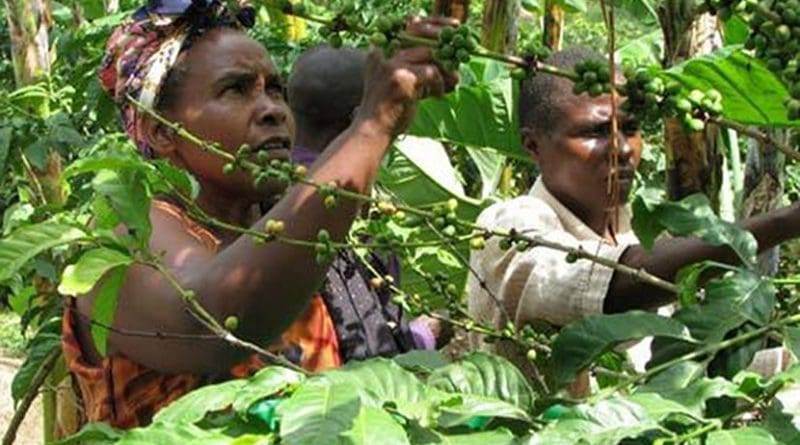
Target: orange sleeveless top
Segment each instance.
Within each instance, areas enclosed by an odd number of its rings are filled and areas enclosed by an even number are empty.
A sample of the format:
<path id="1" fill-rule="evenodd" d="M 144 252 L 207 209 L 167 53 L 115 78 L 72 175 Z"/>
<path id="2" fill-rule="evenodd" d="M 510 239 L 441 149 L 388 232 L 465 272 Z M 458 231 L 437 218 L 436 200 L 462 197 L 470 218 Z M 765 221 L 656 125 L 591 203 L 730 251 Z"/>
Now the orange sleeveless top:
<path id="1" fill-rule="evenodd" d="M 74 334 L 75 322 L 74 305 L 69 304 L 63 318 L 62 343 L 64 357 L 68 368 L 75 378 L 82 397 L 86 420 L 106 422 L 115 427 L 124 429 L 147 425 L 157 411 L 188 392 L 210 382 L 210 378 L 192 374 L 166 374 L 145 367 L 123 356 L 105 357 L 100 364 L 91 364 L 85 359 L 82 347 Z M 341 362 L 338 343 L 334 326 L 323 300 L 319 295 L 315 295 L 304 313 L 291 325 L 278 342 L 270 347 L 271 351 L 282 354 L 305 369 L 313 372 L 340 366 Z M 167 202 L 154 200 L 152 205 L 178 219 L 192 236 L 216 251 L 220 245 L 219 240 L 210 232 L 192 220 L 178 207 Z M 229 378 L 241 378 L 249 375 L 266 365 L 256 354 L 230 370 Z"/>

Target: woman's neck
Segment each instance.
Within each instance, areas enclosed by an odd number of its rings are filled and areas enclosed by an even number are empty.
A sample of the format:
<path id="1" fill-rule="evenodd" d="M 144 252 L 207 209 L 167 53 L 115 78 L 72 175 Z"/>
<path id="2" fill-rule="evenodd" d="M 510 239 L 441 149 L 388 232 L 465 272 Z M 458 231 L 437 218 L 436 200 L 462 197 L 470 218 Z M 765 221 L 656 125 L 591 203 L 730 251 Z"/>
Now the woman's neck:
<path id="1" fill-rule="evenodd" d="M 201 190 L 197 199 L 198 206 L 210 217 L 228 224 L 246 228 L 254 224 L 260 215 L 259 205 L 246 197 L 232 195 L 212 185 L 206 184 L 201 184 Z M 240 233 L 211 225 L 204 222 L 220 239 L 224 246 L 230 243 L 239 237 Z"/>

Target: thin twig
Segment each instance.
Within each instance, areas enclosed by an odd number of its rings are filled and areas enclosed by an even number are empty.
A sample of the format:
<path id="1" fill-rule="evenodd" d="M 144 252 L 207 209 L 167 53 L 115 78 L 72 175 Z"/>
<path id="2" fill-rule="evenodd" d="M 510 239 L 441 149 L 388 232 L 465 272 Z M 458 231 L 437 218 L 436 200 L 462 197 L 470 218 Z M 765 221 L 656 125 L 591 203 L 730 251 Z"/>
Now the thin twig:
<path id="1" fill-rule="evenodd" d="M 795 161 L 800 161 L 800 152 L 799 152 L 788 145 L 777 140 L 765 132 L 719 117 L 709 117 L 709 122 L 725 128 L 731 129 L 757 140 L 758 141 L 776 148 L 789 158 Z"/>
<path id="2" fill-rule="evenodd" d="M 36 397 L 39 393 L 39 389 L 55 366 L 58 360 L 61 356 L 61 348 L 56 348 L 47 355 L 39 368 L 34 375 L 31 381 L 27 392 L 20 402 L 15 412 L 3 437 L 2 445 L 12 445 L 15 441 L 17 432 L 29 409 Z"/>
<path id="3" fill-rule="evenodd" d="M 631 276 L 635 279 L 677 294 L 679 291 L 677 286 L 642 269 L 636 269 L 599 256 L 590 254 L 582 249 L 550 241 L 540 237 L 517 235 L 517 239 L 528 241 L 534 244 L 573 254 L 580 258 L 586 259 L 611 268 L 620 273 Z M 193 143 L 203 150 L 233 162 L 236 157 L 205 141 L 189 132 L 179 124 L 165 118 L 155 111 L 129 96 L 129 100 L 143 111 L 174 131 L 180 136 Z M 510 237 L 509 233 L 497 230 L 490 230 L 468 221 L 457 220 L 456 224 L 490 235 L 502 237 Z M 342 189 L 337 189 L 336 193 L 343 197 L 367 203 L 379 203 L 380 199 Z M 407 206 L 396 205 L 397 209 L 405 211 L 427 218 L 434 217 L 434 213 Z M 310 180 L 301 180 L 302 184 L 317 188 L 325 187 Z M 240 164 L 256 168 L 263 168 L 257 164 L 244 160 L 239 160 Z"/>
<path id="4" fill-rule="evenodd" d="M 257 345 L 239 338 L 219 324 L 215 318 L 198 302 L 195 293 L 184 288 L 170 270 L 160 263 L 157 259 L 151 258 L 141 263 L 151 266 L 161 273 L 179 294 L 186 305 L 186 310 L 202 324 L 219 338 L 234 346 L 244 349 L 252 351 L 263 356 L 270 364 L 282 366 L 286 367 L 302 374 L 309 375 L 309 372 L 281 356 L 271 352 Z"/>

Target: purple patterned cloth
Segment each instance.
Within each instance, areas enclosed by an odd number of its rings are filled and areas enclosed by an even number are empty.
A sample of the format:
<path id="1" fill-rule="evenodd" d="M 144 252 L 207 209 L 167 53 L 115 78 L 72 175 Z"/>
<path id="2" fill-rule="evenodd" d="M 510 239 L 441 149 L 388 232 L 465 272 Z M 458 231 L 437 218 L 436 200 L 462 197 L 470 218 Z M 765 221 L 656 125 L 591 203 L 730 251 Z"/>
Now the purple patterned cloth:
<path id="1" fill-rule="evenodd" d="M 417 318 L 408 323 L 408 327 L 416 349 L 431 350 L 436 349 L 436 339 L 434 334 L 425 319 L 421 318 Z M 291 158 L 293 162 L 309 167 L 319 156 L 321 152 L 297 145 L 293 147 Z M 387 270 L 395 279 L 399 285 L 400 279 L 400 268 L 399 259 L 394 255 L 390 255 L 384 259 L 373 253 L 371 255 L 373 262 L 378 263 L 381 269 Z"/>

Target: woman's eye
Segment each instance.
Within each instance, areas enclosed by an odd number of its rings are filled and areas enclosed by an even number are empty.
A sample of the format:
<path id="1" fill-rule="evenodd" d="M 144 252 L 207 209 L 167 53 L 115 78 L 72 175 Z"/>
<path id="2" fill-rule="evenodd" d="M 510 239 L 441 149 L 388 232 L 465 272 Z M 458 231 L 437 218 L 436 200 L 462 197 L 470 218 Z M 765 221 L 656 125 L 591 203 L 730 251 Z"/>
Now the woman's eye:
<path id="1" fill-rule="evenodd" d="M 223 92 L 226 93 L 231 92 L 239 94 L 244 94 L 247 90 L 247 86 L 246 82 L 238 81 L 227 86 Z"/>
<path id="2" fill-rule="evenodd" d="M 285 89 L 282 85 L 278 84 L 272 84 L 266 86 L 265 90 L 267 94 L 271 97 L 276 98 L 285 98 Z"/>

